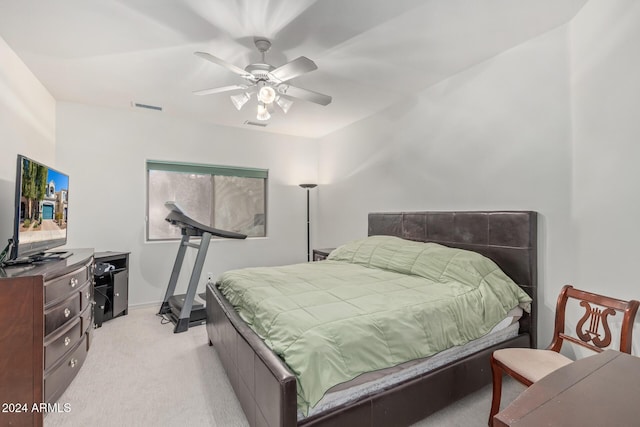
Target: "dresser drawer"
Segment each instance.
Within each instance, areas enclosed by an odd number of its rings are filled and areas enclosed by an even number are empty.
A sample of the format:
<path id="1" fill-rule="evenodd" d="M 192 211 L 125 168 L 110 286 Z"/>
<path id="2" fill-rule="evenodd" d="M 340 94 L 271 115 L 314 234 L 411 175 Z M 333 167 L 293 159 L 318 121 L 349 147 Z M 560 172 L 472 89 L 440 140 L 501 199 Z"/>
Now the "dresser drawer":
<path id="1" fill-rule="evenodd" d="M 44 343 L 44 350 L 45 364 L 44 362 L 45 371 L 51 368 L 58 360 L 62 356 L 68 351 L 73 348 L 82 337 L 83 336 L 82 323 L 80 318 L 76 318 L 73 322 L 57 331 Z"/>
<path id="2" fill-rule="evenodd" d="M 76 344 L 77 346 L 73 351 L 62 359 L 59 365 L 55 366 L 51 372 L 44 377 L 44 397 L 46 403 L 54 403 L 64 391 L 75 377 L 83 364 L 85 360 L 87 353 L 86 335 L 83 335 L 82 339 Z"/>
<path id="3" fill-rule="evenodd" d="M 82 333 L 87 334 L 87 350 L 88 350 L 93 338 L 94 325 L 93 318 L 93 308 L 86 308 L 81 314 L 80 316 L 82 329 Z"/>
<path id="4" fill-rule="evenodd" d="M 74 295 L 52 307 L 46 309 L 44 313 L 45 327 L 45 336 L 46 336 L 53 332 L 58 328 L 71 320 L 80 313 L 80 304 L 81 294 L 77 292 Z"/>
<path id="5" fill-rule="evenodd" d="M 90 283 L 88 283 L 85 288 L 84 288 L 80 290 L 81 298 L 81 311 L 83 311 L 89 307 L 91 306 L 92 297 L 92 293 L 93 285 L 92 287 Z"/>
<path id="6" fill-rule="evenodd" d="M 89 307 L 83 310 L 80 317 L 81 319 L 82 324 L 81 328 L 83 332 L 91 331 L 93 328 L 93 309 Z"/>
<path id="7" fill-rule="evenodd" d="M 77 290 L 90 280 L 90 266 L 86 265 L 66 275 L 50 280 L 52 281 L 45 282 L 45 305 L 49 304 L 59 299 L 63 299 L 71 293 Z"/>

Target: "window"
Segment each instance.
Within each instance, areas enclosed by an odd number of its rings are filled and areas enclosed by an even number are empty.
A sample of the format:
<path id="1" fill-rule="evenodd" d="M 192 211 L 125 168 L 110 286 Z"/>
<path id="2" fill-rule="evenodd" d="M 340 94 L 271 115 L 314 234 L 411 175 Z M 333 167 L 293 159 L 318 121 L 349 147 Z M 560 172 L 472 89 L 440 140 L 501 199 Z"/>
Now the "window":
<path id="1" fill-rule="evenodd" d="M 168 211 L 164 204 L 168 201 L 175 201 L 185 212 L 188 216 L 201 223 L 219 229 L 242 233 L 250 237 L 266 237 L 266 189 L 268 170 L 261 169 L 155 161 L 147 161 L 147 240 L 181 239 L 181 230 L 165 221 Z"/>

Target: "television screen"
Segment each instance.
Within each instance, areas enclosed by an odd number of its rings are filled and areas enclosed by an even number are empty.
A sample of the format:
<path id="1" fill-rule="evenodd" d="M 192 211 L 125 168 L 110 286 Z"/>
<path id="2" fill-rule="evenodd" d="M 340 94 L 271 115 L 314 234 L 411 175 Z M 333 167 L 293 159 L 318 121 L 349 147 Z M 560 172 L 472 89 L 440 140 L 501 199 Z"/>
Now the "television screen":
<path id="1" fill-rule="evenodd" d="M 41 253 L 46 250 L 66 244 L 67 238 L 69 179 L 67 175 L 24 156 L 18 154 L 16 181 L 14 232 L 11 259 L 15 259 Z"/>

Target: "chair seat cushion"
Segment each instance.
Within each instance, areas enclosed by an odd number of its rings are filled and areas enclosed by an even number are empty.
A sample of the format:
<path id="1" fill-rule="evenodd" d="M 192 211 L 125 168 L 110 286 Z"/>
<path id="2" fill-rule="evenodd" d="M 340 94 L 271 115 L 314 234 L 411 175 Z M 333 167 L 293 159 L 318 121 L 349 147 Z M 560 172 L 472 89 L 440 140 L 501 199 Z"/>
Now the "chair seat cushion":
<path id="1" fill-rule="evenodd" d="M 550 373 L 560 368 L 573 362 L 572 360 L 555 351 L 539 349 L 519 348 L 509 348 L 497 350 L 493 353 L 493 357 L 503 365 L 519 374 L 532 382 L 536 382 Z"/>

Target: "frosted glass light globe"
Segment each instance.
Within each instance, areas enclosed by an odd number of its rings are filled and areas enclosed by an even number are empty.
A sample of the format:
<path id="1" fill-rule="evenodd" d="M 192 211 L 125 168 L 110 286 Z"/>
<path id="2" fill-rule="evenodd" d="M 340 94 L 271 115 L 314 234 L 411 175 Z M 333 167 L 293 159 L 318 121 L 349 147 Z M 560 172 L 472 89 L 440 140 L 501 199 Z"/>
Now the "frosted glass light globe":
<path id="1" fill-rule="evenodd" d="M 257 116 L 257 120 L 265 121 L 270 119 L 271 117 L 269 112 L 265 104 L 261 103 L 258 104 Z"/>
<path id="2" fill-rule="evenodd" d="M 276 97 L 276 93 L 272 86 L 264 86 L 262 87 L 261 87 L 258 93 L 258 99 L 265 104 L 269 104 L 273 103 Z"/>

